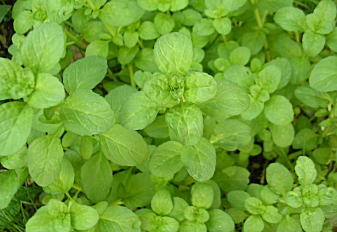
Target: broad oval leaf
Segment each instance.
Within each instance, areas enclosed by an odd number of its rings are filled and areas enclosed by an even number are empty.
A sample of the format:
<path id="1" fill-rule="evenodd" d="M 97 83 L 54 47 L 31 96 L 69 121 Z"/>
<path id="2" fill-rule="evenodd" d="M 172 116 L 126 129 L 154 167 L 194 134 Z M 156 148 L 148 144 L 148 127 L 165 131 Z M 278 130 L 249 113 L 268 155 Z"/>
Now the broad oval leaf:
<path id="1" fill-rule="evenodd" d="M 309 78 L 309 82 L 311 87 L 318 91 L 325 92 L 337 91 L 337 57 L 335 56 L 329 56 L 319 61 L 314 67 L 311 73 Z"/>
<path id="2" fill-rule="evenodd" d="M 272 123 L 276 125 L 284 125 L 288 124 L 293 121 L 294 115 L 294 113 L 292 105 L 286 97 L 279 95 L 275 95 L 271 97 L 271 99 L 265 104 L 264 114 L 268 120 Z"/>

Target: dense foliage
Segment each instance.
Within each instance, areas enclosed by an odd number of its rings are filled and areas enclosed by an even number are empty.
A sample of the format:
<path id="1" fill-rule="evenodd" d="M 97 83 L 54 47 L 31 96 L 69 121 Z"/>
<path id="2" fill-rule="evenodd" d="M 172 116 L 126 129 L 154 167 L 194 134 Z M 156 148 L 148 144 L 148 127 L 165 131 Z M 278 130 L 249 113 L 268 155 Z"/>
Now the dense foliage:
<path id="1" fill-rule="evenodd" d="M 0 58 L 0 220 L 0 230 L 35 232 L 230 232 L 234 231 L 255 232 L 329 232 L 337 225 L 337 170 L 337 46 L 336 3 L 332 0 L 313 1 L 273 0 L 17 0 L 12 10 L 15 31 L 9 51 L 12 59 Z M 39 207 L 26 221 L 26 228 L 10 227 L 6 215 L 20 210 L 26 203 L 22 201 L 29 192 L 38 196 Z M 4 6 L 0 21 L 10 8 Z"/>

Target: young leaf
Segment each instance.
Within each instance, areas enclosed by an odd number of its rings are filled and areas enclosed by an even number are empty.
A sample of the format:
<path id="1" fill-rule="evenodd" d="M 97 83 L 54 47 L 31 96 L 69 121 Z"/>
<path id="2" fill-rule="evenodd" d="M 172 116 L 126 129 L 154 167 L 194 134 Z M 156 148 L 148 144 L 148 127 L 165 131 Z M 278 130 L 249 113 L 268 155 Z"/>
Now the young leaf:
<path id="1" fill-rule="evenodd" d="M 144 140 L 141 135 L 134 131 L 126 128 L 118 124 L 116 124 L 108 131 L 100 135 L 100 143 L 104 154 L 108 159 L 117 164 L 127 166 L 133 166 L 140 165 L 144 161 L 148 159 L 149 153 L 148 146 Z"/>
<path id="2" fill-rule="evenodd" d="M 177 141 L 182 143 L 186 145 L 196 145 L 201 138 L 203 134 L 203 118 L 201 110 L 197 107 L 193 105 L 180 105 L 171 109 L 166 113 L 165 118 L 169 129 L 169 133 L 171 140 Z"/>
<path id="3" fill-rule="evenodd" d="M 299 32 L 303 32 L 306 28 L 306 20 L 305 15 L 303 11 L 297 8 L 293 7 L 285 7 L 280 9 L 276 12 L 276 13 L 274 17 L 274 21 L 283 29 L 287 31 Z"/>
<path id="4" fill-rule="evenodd" d="M 217 84 L 213 77 L 205 73 L 199 72 L 193 72 L 186 76 L 185 85 L 184 98 L 189 102 L 196 103 L 200 103 L 205 102 L 213 98 L 216 94 L 217 88 Z"/>
<path id="5" fill-rule="evenodd" d="M 264 114 L 268 120 L 272 123 L 276 125 L 285 125 L 293 121 L 294 114 L 292 106 L 288 99 L 283 96 L 279 95 L 275 95 L 265 104 Z"/>
<path id="6" fill-rule="evenodd" d="M 268 184 L 274 192 L 278 193 L 279 194 L 284 194 L 292 189 L 293 185 L 293 178 L 289 170 L 282 165 L 278 163 L 273 163 L 268 166 L 266 170 L 266 177 Z"/>
<path id="7" fill-rule="evenodd" d="M 308 30 L 304 33 L 302 41 L 303 48 L 305 52 L 308 56 L 313 57 L 317 56 L 323 49 L 326 41 L 325 37 L 319 34 L 317 34 Z"/>
<path id="8" fill-rule="evenodd" d="M 64 154 L 63 148 L 60 140 L 57 136 L 57 134 L 53 135 L 45 135 L 38 138 L 33 141 L 30 145 L 28 149 L 27 157 L 27 161 L 29 173 L 35 182 L 41 186 L 47 186 L 51 184 L 56 180 L 60 173 L 61 169 L 62 162 Z"/>
<path id="9" fill-rule="evenodd" d="M 208 222 L 207 223 L 207 228 L 209 232 L 234 232 L 235 226 L 234 222 L 230 215 L 223 211 L 218 209 L 214 209 L 209 212 L 210 216 L 210 218 Z"/>
<path id="10" fill-rule="evenodd" d="M 33 107 L 36 108 L 47 108 L 55 106 L 61 103 L 63 100 L 65 96 L 65 92 L 62 83 L 55 77 L 47 73 L 39 73 L 37 77 L 37 80 L 34 92 L 31 94 L 28 100 L 28 104 Z"/>
<path id="11" fill-rule="evenodd" d="M 317 174 L 317 170 L 316 172 L 315 166 L 313 162 L 310 158 L 304 156 L 300 156 L 297 160 L 295 167 L 295 171 L 298 177 L 298 180 L 301 185 L 307 185 L 311 184 L 315 181 Z"/>
<path id="12" fill-rule="evenodd" d="M 214 193 L 213 188 L 210 184 L 206 183 L 196 183 L 192 186 L 191 193 L 191 199 L 192 205 L 197 207 L 207 209 L 211 207 L 214 199 Z"/>
<path id="13" fill-rule="evenodd" d="M 280 147 L 287 147 L 291 145 L 294 139 L 295 133 L 295 131 L 293 126 L 290 122 L 289 124 L 280 126 L 281 125 L 276 125 L 272 124 L 270 125 L 270 129 L 272 134 L 272 138 L 275 144 Z"/>
<path id="14" fill-rule="evenodd" d="M 169 215 L 173 208 L 173 203 L 170 192 L 168 190 L 164 189 L 156 192 L 151 201 L 151 207 L 154 212 L 160 215 Z"/>
<path id="15" fill-rule="evenodd" d="M 68 159 L 64 158 L 63 158 L 59 175 L 53 183 L 47 187 L 49 189 L 54 192 L 65 193 L 66 193 L 70 190 L 74 183 L 75 175 L 74 169 L 71 163 Z"/>
<path id="16" fill-rule="evenodd" d="M 32 122 L 33 118 L 33 112 L 32 108 L 21 102 L 8 102 L 0 105 L 0 155 L 4 156 L 13 154 L 18 151 L 24 146 L 31 131 Z"/>
<path id="17" fill-rule="evenodd" d="M 183 163 L 181 161 L 181 155 L 182 153 L 183 145 L 177 142 L 173 141 L 168 141 L 158 146 L 152 154 L 151 157 L 149 164 L 149 168 L 152 174 L 159 177 L 172 177 L 176 173 L 183 167 Z"/>
<path id="18" fill-rule="evenodd" d="M 300 221 L 303 229 L 307 232 L 318 232 L 322 231 L 323 226 L 325 218 L 324 214 L 321 208 L 316 208 L 312 209 L 305 209 L 300 215 Z"/>
<path id="19" fill-rule="evenodd" d="M 205 181 L 210 179 L 213 175 L 215 170 L 216 160 L 216 154 L 215 149 L 211 143 L 207 139 L 201 138 L 198 143 L 192 146 L 185 146 L 181 159 L 186 168 L 188 172 L 192 177 L 198 181 Z"/>
<path id="20" fill-rule="evenodd" d="M 86 135 L 88 136 L 96 134 L 102 133 L 110 129 L 114 123 L 114 113 L 109 105 L 104 98 L 93 92 L 89 90 L 79 90 L 67 98 L 61 109 L 61 117 L 63 121 L 65 128 L 70 131 L 77 134 L 82 136 Z"/>
<path id="21" fill-rule="evenodd" d="M 49 72 L 57 65 L 59 61 L 64 55 L 65 43 L 64 34 L 61 26 L 55 23 L 45 23 L 40 25 L 30 32 L 25 40 L 22 45 L 21 50 L 23 64 L 27 67 L 29 67 L 36 72 Z"/>
<path id="22" fill-rule="evenodd" d="M 243 228 L 243 232 L 262 232 L 264 228 L 264 223 L 260 216 L 252 215 L 248 217 L 244 223 Z"/>
<path id="23" fill-rule="evenodd" d="M 99 220 L 99 216 L 97 210 L 89 206 L 79 204 L 75 202 L 72 202 L 71 205 L 70 209 L 71 223 L 72 227 L 77 230 L 87 230 L 95 226 Z"/>
<path id="24" fill-rule="evenodd" d="M 106 158 L 101 154 L 97 154 L 93 156 L 89 160 L 85 162 L 81 168 L 81 184 L 86 195 L 90 200 L 96 203 L 105 200 L 108 195 L 110 191 L 111 186 L 113 177 L 112 174 L 112 170 L 110 164 Z"/>
<path id="25" fill-rule="evenodd" d="M 89 57 L 83 58 L 71 64 L 67 67 L 63 73 L 63 81 L 66 89 L 69 94 L 73 93 L 77 90 L 90 90 L 92 89 L 103 80 L 106 74 L 107 70 L 107 60 L 101 57 L 91 56 Z"/>
<path id="26" fill-rule="evenodd" d="M 193 51 L 191 39 L 185 35 L 177 32 L 172 32 L 174 33 L 167 34 L 159 38 L 156 42 L 154 48 L 154 53 L 155 61 L 160 71 L 164 73 L 186 73 L 190 68 L 192 64 L 193 55 Z"/>

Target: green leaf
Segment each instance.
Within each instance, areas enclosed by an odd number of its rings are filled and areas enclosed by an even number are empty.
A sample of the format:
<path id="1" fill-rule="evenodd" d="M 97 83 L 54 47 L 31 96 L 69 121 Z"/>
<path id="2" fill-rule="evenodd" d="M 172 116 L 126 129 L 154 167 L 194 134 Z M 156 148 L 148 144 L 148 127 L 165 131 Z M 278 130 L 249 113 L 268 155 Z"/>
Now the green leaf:
<path id="1" fill-rule="evenodd" d="M 266 207 L 260 199 L 254 197 L 250 197 L 245 200 L 245 209 L 250 213 L 254 215 L 262 215 L 265 211 L 266 213 Z"/>
<path id="2" fill-rule="evenodd" d="M 273 206 L 266 206 L 265 212 L 262 214 L 262 218 L 267 222 L 274 224 L 279 223 L 282 218 L 282 215 L 279 213 L 277 208 Z"/>
<path id="3" fill-rule="evenodd" d="M 303 48 L 305 52 L 308 56 L 313 57 L 317 56 L 323 49 L 326 41 L 325 37 L 319 34 L 317 34 L 309 30 L 304 33 L 302 41 Z"/>
<path id="4" fill-rule="evenodd" d="M 112 232 L 110 231 L 119 232 L 140 232 L 140 227 L 141 223 L 137 215 L 132 212 L 132 211 L 125 207 L 119 206 L 109 206 L 103 213 L 100 217 L 100 219 L 97 226 L 95 227 L 101 232 Z"/>
<path id="5" fill-rule="evenodd" d="M 165 120 L 165 116 L 163 114 L 162 116 L 158 116 L 154 122 L 144 129 L 144 132 L 149 136 L 153 138 L 168 138 L 169 136 L 168 128 Z"/>
<path id="6" fill-rule="evenodd" d="M 334 1 L 330 0 L 323 0 L 318 3 L 313 13 L 306 16 L 306 22 L 310 30 L 316 33 L 326 35 L 324 34 L 329 34 L 333 29 L 335 25 L 336 11 L 336 5 Z"/>
<path id="7" fill-rule="evenodd" d="M 277 232 L 289 231 L 290 232 L 302 232 L 302 229 L 299 220 L 294 218 L 294 217 L 287 216 L 283 218 L 280 223 L 277 227 Z"/>
<path id="8" fill-rule="evenodd" d="M 87 161 L 83 165 L 81 168 L 81 184 L 86 195 L 90 200 L 96 203 L 105 200 L 109 194 L 113 179 L 111 166 L 107 159 L 100 153 L 93 156 Z"/>
<path id="9" fill-rule="evenodd" d="M 223 120 L 218 123 L 215 127 L 214 129 L 214 133 L 211 137 L 211 142 L 217 144 L 224 149 L 228 151 L 233 151 L 243 147 L 247 145 L 251 142 L 252 137 L 251 132 L 251 128 L 246 124 L 239 120 L 235 119 L 226 119 L 228 120 Z"/>
<path id="10" fill-rule="evenodd" d="M 203 134 L 203 118 L 201 110 L 197 107 L 193 105 L 180 105 L 176 107 L 171 109 L 166 113 L 165 117 L 169 130 L 169 134 L 171 139 L 182 143 L 186 145 L 196 145 L 201 138 Z"/>
<path id="11" fill-rule="evenodd" d="M 162 36 L 157 40 L 154 46 L 154 53 L 155 61 L 160 71 L 164 73 L 186 73 L 190 68 L 192 64 L 193 56 L 193 49 L 191 39 L 185 35 L 177 32 L 173 32 Z"/>
<path id="12" fill-rule="evenodd" d="M 218 88 L 215 97 L 210 100 L 201 106 L 204 112 L 212 116 L 217 118 L 222 119 L 240 114 L 248 108 L 249 104 L 249 97 L 247 93 L 240 87 L 236 84 L 230 81 L 225 80 L 217 81 Z"/>
<path id="13" fill-rule="evenodd" d="M 0 189 L 0 209 L 4 209 L 7 208 L 15 194 L 19 188 L 22 183 L 21 183 L 15 170 L 7 170 L 9 171 L 4 171 L 0 172 L 0 184 L 1 182 Z"/>
<path id="14" fill-rule="evenodd" d="M 268 184 L 273 191 L 279 194 L 284 194 L 292 189 L 293 185 L 293 178 L 289 170 L 282 165 L 278 163 L 272 163 L 267 167 L 266 172 L 266 179 L 268 183 Z"/>
<path id="15" fill-rule="evenodd" d="M 302 227 L 303 228 L 305 232 L 318 232 L 322 231 L 323 226 L 325 218 L 324 214 L 321 208 L 315 208 L 313 209 L 305 209 L 300 215 L 300 220 Z"/>
<path id="16" fill-rule="evenodd" d="M 266 67 L 261 71 L 260 71 L 257 78 L 256 83 L 264 89 L 265 89 L 270 93 L 272 93 L 276 91 L 277 90 L 281 80 L 282 74 L 280 69 L 275 65 L 270 65 Z"/>
<path id="17" fill-rule="evenodd" d="M 36 72 L 49 72 L 58 64 L 59 60 L 63 57 L 65 48 L 65 43 L 64 34 L 61 26 L 55 23 L 45 23 L 40 25 L 30 32 L 27 37 L 24 41 L 21 48 L 22 60 L 24 65 L 31 68 Z"/>
<path id="18" fill-rule="evenodd" d="M 211 143 L 203 137 L 198 143 L 192 146 L 185 146 L 181 159 L 186 168 L 188 172 L 195 180 L 200 181 L 205 181 L 210 179 L 213 175 L 215 170 L 216 160 L 216 154 L 215 149 Z"/>
<path id="19" fill-rule="evenodd" d="M 35 85 L 35 79 L 33 74 L 31 71 L 23 69 L 17 64 L 14 61 L 0 57 L 0 100 L 25 98 L 27 96 L 32 93 Z"/>
<path id="20" fill-rule="evenodd" d="M 149 151 L 148 146 L 141 135 L 134 131 L 126 128 L 118 124 L 116 124 L 108 131 L 100 135 L 100 142 L 102 150 L 104 154 L 108 159 L 117 164 L 125 166 L 133 166 L 140 165 L 144 161 L 148 159 L 149 155 Z"/>
<path id="21" fill-rule="evenodd" d="M 251 196 L 246 192 L 241 190 L 235 190 L 227 193 L 227 199 L 230 204 L 231 207 L 234 208 L 239 209 L 244 211 L 245 209 L 245 200 Z"/>
<path id="22" fill-rule="evenodd" d="M 176 173 L 183 167 L 183 163 L 181 161 L 181 156 L 183 147 L 184 146 L 179 143 L 174 141 L 168 141 L 158 146 L 152 154 L 151 157 L 149 164 L 149 168 L 152 174 L 159 177 L 172 177 Z"/>
<path id="23" fill-rule="evenodd" d="M 159 32 L 157 32 L 156 28 L 153 22 L 149 21 L 145 21 L 140 25 L 139 29 L 138 34 L 139 32 L 139 37 L 144 40 L 153 40 L 159 37 L 160 36 Z"/>
<path id="24" fill-rule="evenodd" d="M 175 26 L 175 22 L 173 17 L 167 14 L 161 13 L 157 13 L 154 19 L 154 21 L 155 27 L 158 32 L 163 35 L 164 34 L 170 33 L 174 28 Z"/>
<path id="25" fill-rule="evenodd" d="M 61 169 L 62 162 L 64 154 L 63 148 L 61 144 L 61 140 L 57 136 L 57 134 L 53 135 L 45 135 L 38 138 L 33 141 L 30 145 L 28 149 L 27 157 L 27 161 L 29 173 L 35 182 L 41 186 L 47 186 L 53 183 L 58 177 L 60 173 Z"/>
<path id="26" fill-rule="evenodd" d="M 85 53 L 85 56 L 88 57 L 92 56 L 97 57 L 107 58 L 109 51 L 109 43 L 108 41 L 96 40 L 92 42 L 87 46 Z"/>
<path id="27" fill-rule="evenodd" d="M 64 158 L 61 165 L 61 169 L 59 175 L 53 183 L 47 187 L 49 189 L 54 192 L 65 193 L 66 193 L 70 190 L 74 183 L 75 174 L 74 169 L 70 161 L 65 158 Z"/>
<path id="28" fill-rule="evenodd" d="M 37 212 L 28 221 L 26 225 L 26 232 L 69 232 L 72 230 L 71 225 L 71 219 L 68 210 L 67 206 L 63 203 L 55 199 L 51 199 L 46 206 L 39 208 Z"/>
<path id="29" fill-rule="evenodd" d="M 68 93 L 72 94 L 77 90 L 91 90 L 103 80 L 106 74 L 107 70 L 107 62 L 105 58 L 93 56 L 88 56 L 90 57 L 83 58 L 75 62 L 70 64 L 63 72 L 63 81 L 66 89 Z"/>
<path id="30" fill-rule="evenodd" d="M 301 185 L 307 185 L 311 184 L 315 181 L 317 174 L 317 170 L 316 172 L 315 166 L 313 162 L 310 158 L 303 156 L 301 156 L 297 159 L 295 167 L 295 171 L 298 177 L 298 180 Z"/>
<path id="31" fill-rule="evenodd" d="M 216 31 L 221 34 L 224 35 L 226 35 L 230 33 L 232 28 L 232 23 L 230 19 L 226 17 L 224 18 L 214 19 L 213 21 L 213 25 Z"/>
<path id="32" fill-rule="evenodd" d="M 335 56 L 329 56 L 319 61 L 314 67 L 310 75 L 309 79 L 310 87 L 314 88 L 315 90 L 323 92 L 327 92 L 336 91 L 337 89 L 337 57 Z"/>
<path id="33" fill-rule="evenodd" d="M 112 111 L 110 106 L 103 97 L 89 90 L 80 90 L 77 91 L 66 99 L 61 109 L 61 117 L 63 121 L 65 128 L 70 131 L 79 135 L 92 135 L 102 133 L 110 129 L 114 123 L 114 112 Z"/>
<path id="34" fill-rule="evenodd" d="M 209 232 L 234 232 L 235 230 L 235 225 L 230 215 L 223 211 L 218 209 L 214 209 L 210 211 L 209 210 L 210 217 L 209 221 L 207 223 L 207 228 Z"/>
<path id="35" fill-rule="evenodd" d="M 270 127 L 270 128 L 272 135 L 273 142 L 278 146 L 281 147 L 287 147 L 291 145 L 294 139 L 295 133 L 295 131 L 293 126 L 290 122 L 289 124 L 283 125 L 282 126 L 278 125 L 271 124 Z"/>
<path id="36" fill-rule="evenodd" d="M 329 102 L 327 94 L 319 92 L 314 89 L 307 86 L 298 86 L 300 87 L 296 88 L 295 93 L 296 98 L 301 101 L 304 105 L 314 108 L 318 108 L 320 107 L 325 108 L 328 106 Z"/>
<path id="37" fill-rule="evenodd" d="M 229 59 L 232 64 L 236 64 L 244 66 L 245 65 L 249 62 L 251 54 L 251 52 L 249 48 L 245 47 L 236 47 L 230 54 Z"/>
<path id="38" fill-rule="evenodd" d="M 125 104 L 122 106 L 121 111 L 119 116 L 122 125 L 130 129 L 139 130 L 143 129 L 152 123 L 155 119 L 157 115 L 159 110 L 158 110 L 156 105 L 146 96 L 144 92 L 140 91 L 132 94 L 127 100 Z"/>
<path id="39" fill-rule="evenodd" d="M 108 29 L 115 27 L 120 27 L 125 26 L 131 24 L 135 22 L 143 16 L 144 12 L 137 4 L 136 0 L 125 1 L 123 0 L 117 0 L 113 1 L 110 1 L 106 4 L 104 6 L 100 13 L 99 17 Z"/>
<path id="40" fill-rule="evenodd" d="M 9 5 L 1 5 L 0 8 L 0 22 L 2 22 L 3 18 L 4 18 L 11 8 L 11 6 Z"/>
<path id="41" fill-rule="evenodd" d="M 179 228 L 179 232 L 192 232 L 190 231 L 199 232 L 207 232 L 207 228 L 205 224 L 204 223 L 200 223 L 195 221 L 189 221 L 187 220 L 182 223 L 181 223 Z"/>
<path id="42" fill-rule="evenodd" d="M 193 33 L 199 36 L 208 36 L 212 35 L 215 31 L 214 26 L 213 28 L 212 20 L 203 18 L 197 22 L 193 25 Z"/>
<path id="43" fill-rule="evenodd" d="M 252 215 L 253 216 L 249 216 L 244 223 L 243 228 L 243 232 L 262 232 L 264 228 L 264 223 L 260 216 Z"/>
<path id="44" fill-rule="evenodd" d="M 33 116 L 33 112 L 32 108 L 21 102 L 8 102 L 0 105 L 0 155 L 4 156 L 13 154 L 21 149 L 26 143 L 28 137 L 31 131 Z"/>
<path id="45" fill-rule="evenodd" d="M 297 8 L 293 7 L 286 7 L 279 9 L 276 13 L 274 17 L 274 21 L 283 29 L 287 31 L 299 32 L 303 32 L 305 30 L 306 26 L 306 20 L 305 15 L 303 11 Z"/>
<path id="46" fill-rule="evenodd" d="M 55 106 L 61 103 L 63 100 L 65 96 L 65 92 L 62 83 L 55 77 L 49 74 L 45 73 L 39 73 L 37 77 L 37 80 L 34 92 L 31 94 L 28 100 L 28 104 L 33 107 L 36 108 L 47 108 Z"/>
<path id="47" fill-rule="evenodd" d="M 160 215 L 169 215 L 173 208 L 173 203 L 170 192 L 168 190 L 164 189 L 156 192 L 151 201 L 151 207 L 154 212 Z"/>
<path id="48" fill-rule="evenodd" d="M 75 202 L 72 202 L 70 207 L 71 223 L 72 227 L 77 230 L 87 230 L 95 226 L 99 220 L 99 216 L 97 210 L 89 206 L 79 204 Z"/>
<path id="49" fill-rule="evenodd" d="M 205 102 L 213 98 L 216 94 L 217 88 L 217 84 L 213 77 L 205 73 L 199 72 L 193 72 L 186 76 L 185 85 L 184 97 L 186 101 L 194 103 L 200 103 Z"/>
<path id="50" fill-rule="evenodd" d="M 187 206 L 188 208 L 188 204 L 184 199 L 177 197 L 173 197 L 173 204 L 174 206 L 169 216 L 176 219 L 177 220 L 181 222 L 181 221 L 185 220 L 184 213 L 184 212 Z"/>
<path id="51" fill-rule="evenodd" d="M 279 95 L 275 95 L 271 97 L 271 98 L 265 105 L 264 114 L 268 120 L 272 123 L 276 125 L 284 125 L 288 124 L 293 121 L 294 115 L 293 109 L 292 105 L 286 97 Z"/>
<path id="52" fill-rule="evenodd" d="M 215 177 L 221 188 L 225 193 L 235 190 L 244 190 L 246 189 L 249 182 L 249 178 L 250 174 L 247 169 L 237 166 L 232 166 L 224 168 L 216 177 Z"/>
<path id="53" fill-rule="evenodd" d="M 191 191 L 191 199 L 192 205 L 197 207 L 207 209 L 211 207 L 214 199 L 214 192 L 213 188 L 210 184 L 206 183 L 196 183 L 192 186 Z"/>

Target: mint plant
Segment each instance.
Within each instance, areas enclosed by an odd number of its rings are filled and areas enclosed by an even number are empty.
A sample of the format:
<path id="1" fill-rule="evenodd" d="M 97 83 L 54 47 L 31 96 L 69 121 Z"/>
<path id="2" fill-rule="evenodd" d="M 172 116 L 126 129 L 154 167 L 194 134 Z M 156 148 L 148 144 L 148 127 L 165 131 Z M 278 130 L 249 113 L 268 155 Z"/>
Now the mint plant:
<path id="1" fill-rule="evenodd" d="M 9 230 L 33 232 L 68 232 L 75 231 L 98 232 L 231 232 L 235 231 L 252 232 L 284 231 L 305 232 L 334 231 L 337 225 L 337 184 L 336 163 L 337 159 L 336 94 L 337 52 L 336 2 L 329 0 L 316 1 L 270 0 L 86 0 L 17 0 L 11 11 L 15 33 L 8 51 L 11 57 L 0 57 L 0 215 L 16 205 L 22 191 L 38 188 L 38 199 L 34 199 L 34 209 L 28 210 L 23 221 L 25 229 L 12 226 Z M 29 206 L 26 201 L 21 201 L 22 209 Z M 0 219 L 0 228 L 7 229 Z"/>

